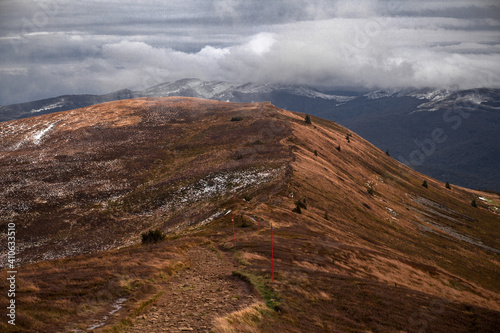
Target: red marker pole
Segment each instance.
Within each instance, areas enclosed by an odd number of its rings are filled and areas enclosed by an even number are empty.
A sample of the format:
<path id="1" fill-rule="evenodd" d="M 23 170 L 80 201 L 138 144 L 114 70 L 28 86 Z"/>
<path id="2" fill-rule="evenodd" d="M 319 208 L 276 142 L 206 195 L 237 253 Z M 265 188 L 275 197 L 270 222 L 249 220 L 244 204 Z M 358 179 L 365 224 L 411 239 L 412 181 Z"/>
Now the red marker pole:
<path id="1" fill-rule="evenodd" d="M 272 261 L 272 281 L 274 281 L 274 263 L 273 246 L 273 230 L 272 219 L 271 222 L 271 243 L 272 247 L 271 245 Z"/>
<path id="2" fill-rule="evenodd" d="M 235 230 L 234 221 L 234 217 L 232 217 L 233 232 L 234 242 L 234 246 L 236 246 Z"/>

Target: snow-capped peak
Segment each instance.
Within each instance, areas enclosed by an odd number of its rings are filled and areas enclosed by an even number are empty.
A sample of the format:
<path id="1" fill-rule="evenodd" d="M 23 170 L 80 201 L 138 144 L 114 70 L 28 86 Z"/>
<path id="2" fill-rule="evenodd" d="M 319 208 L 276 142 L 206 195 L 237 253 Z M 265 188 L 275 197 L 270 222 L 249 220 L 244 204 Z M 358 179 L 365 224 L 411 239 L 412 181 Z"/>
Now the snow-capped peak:
<path id="1" fill-rule="evenodd" d="M 235 100 L 235 94 L 268 94 L 276 92 L 311 98 L 318 98 L 340 102 L 346 102 L 355 98 L 351 96 L 341 96 L 322 93 L 306 86 L 281 84 L 264 84 L 248 83 L 242 84 L 223 81 L 204 81 L 197 79 L 185 79 L 170 83 L 166 83 L 151 87 L 139 93 L 145 96 L 174 96 L 179 95 L 229 101 Z"/>

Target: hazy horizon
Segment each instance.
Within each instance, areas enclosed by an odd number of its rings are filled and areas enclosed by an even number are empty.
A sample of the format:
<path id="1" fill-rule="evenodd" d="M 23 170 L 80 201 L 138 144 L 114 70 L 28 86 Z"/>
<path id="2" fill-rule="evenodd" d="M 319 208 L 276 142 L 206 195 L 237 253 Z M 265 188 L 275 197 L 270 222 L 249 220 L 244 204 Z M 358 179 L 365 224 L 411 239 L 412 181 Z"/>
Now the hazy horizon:
<path id="1" fill-rule="evenodd" d="M 494 1 L 380 1 L 370 0 L 348 1 L 271 1 L 267 2 L 227 0 L 213 1 L 190 0 L 180 1 L 80 1 L 55 0 L 51 1 L 0 1 L 0 54 L 3 60 L 0 66 L 0 106 L 68 94 L 102 94 L 126 88 L 140 90 L 164 82 L 171 82 L 184 78 L 241 82 L 303 84 L 324 89 L 341 89 L 345 88 L 374 89 L 409 87 L 421 88 L 426 87 L 463 89 L 474 88 L 500 88 L 500 4 Z"/>

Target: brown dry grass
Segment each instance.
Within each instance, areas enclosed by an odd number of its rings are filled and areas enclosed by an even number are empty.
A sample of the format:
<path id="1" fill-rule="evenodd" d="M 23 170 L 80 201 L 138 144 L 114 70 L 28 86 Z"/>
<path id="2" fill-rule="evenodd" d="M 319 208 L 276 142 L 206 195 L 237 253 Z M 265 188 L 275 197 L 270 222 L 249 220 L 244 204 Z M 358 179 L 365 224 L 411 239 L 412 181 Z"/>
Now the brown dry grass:
<path id="1" fill-rule="evenodd" d="M 148 133 L 163 133 L 167 127 L 177 138 L 173 144 L 169 135 L 162 136 L 147 148 L 146 158 L 124 165 L 132 166 L 136 176 L 131 179 L 133 190 L 122 203 L 110 205 L 98 214 L 99 208 L 94 207 L 92 226 L 101 231 L 122 221 L 130 235 L 146 226 L 183 227 L 172 246 L 162 245 L 148 253 L 143 247 L 133 247 L 67 261 L 52 261 L 26 266 L 21 276 L 26 291 L 27 313 L 34 308 L 39 319 L 28 317 L 20 319 L 42 328 L 56 316 L 60 325 L 69 322 L 81 324 L 104 309 L 106 302 L 128 290 L 140 301 L 160 288 L 155 281 L 166 279 L 182 262 L 182 249 L 198 237 L 210 240 L 219 250 L 234 254 L 241 264 L 240 276 L 247 276 L 272 308 L 262 313 L 262 304 L 219 319 L 215 328 L 221 332 L 243 331 L 282 332 L 377 331 L 381 332 L 416 331 L 448 332 L 453 331 L 494 331 L 500 324 L 499 254 L 487 249 L 453 237 L 449 230 L 500 250 L 499 216 L 483 201 L 478 209 L 470 206 L 471 199 L 480 195 L 500 202 L 498 196 L 469 190 L 454 186 L 449 191 L 440 183 L 403 166 L 355 134 L 331 122 L 312 117 L 312 125 L 305 125 L 303 116 L 278 109 L 268 104 L 231 104 L 191 99 L 175 98 L 122 103 L 149 103 L 146 112 L 137 105 L 132 117 L 142 115 L 141 125 L 135 129 L 155 128 L 159 121 L 168 122 L 168 126 Z M 252 168 L 263 166 L 277 168 L 284 166 L 283 173 L 269 184 L 251 188 L 232 196 L 214 198 L 179 211 L 171 216 L 162 215 L 155 200 L 163 200 L 167 195 L 164 189 L 191 183 L 210 173 Z M 231 210 L 235 217 L 242 216 L 250 226 L 236 228 L 237 244 L 233 245 L 231 215 L 221 215 L 202 228 L 195 228 L 196 223 L 218 212 Z M 271 266 L 270 225 L 273 221 L 275 281 L 271 282 Z M 36 307 L 35 303 L 46 298 L 57 301 L 55 307 L 46 311 Z M 297 200 L 305 200 L 307 207 L 299 214 L 292 212 Z M 101 302 L 88 299 L 87 289 L 102 295 Z M 113 133 L 125 136 L 131 131 L 126 124 Z M 231 116 L 242 116 L 244 121 L 228 123 Z M 421 186 L 424 179 L 429 183 L 428 190 Z M 149 141 L 144 137 L 137 141 L 142 144 Z M 130 178 L 131 170 L 122 174 Z M 83 214 L 81 208 L 72 214 Z"/>
<path id="2" fill-rule="evenodd" d="M 26 265 L 18 269 L 16 301 L 19 305 L 17 309 L 18 317 L 16 321 L 17 327 L 2 324 L 2 330 L 6 332 L 15 332 L 18 327 L 25 332 L 52 332 L 78 329 L 86 330 L 91 322 L 101 318 L 112 309 L 111 305 L 117 298 L 126 297 L 125 309 L 120 316 L 113 319 L 118 320 L 134 310 L 140 303 L 158 290 L 160 284 L 171 278 L 178 271 L 186 268 L 190 265 L 183 255 L 184 249 L 207 241 L 203 239 L 187 241 L 175 241 L 147 246 L 139 246 L 67 259 L 62 259 Z M 0 303 L 6 305 L 6 298 L 3 294 Z M 5 282 L 6 272 L 2 271 L 1 276 Z M 2 281 L 2 290 L 5 287 Z"/>
<path id="3" fill-rule="evenodd" d="M 223 317 L 216 319 L 213 328 L 213 332 L 220 333 L 234 333 L 238 332 L 255 333 L 262 332 L 259 327 L 262 323 L 266 316 L 270 316 L 272 313 L 265 303 L 261 302 L 254 303 L 246 308 L 229 314 Z"/>

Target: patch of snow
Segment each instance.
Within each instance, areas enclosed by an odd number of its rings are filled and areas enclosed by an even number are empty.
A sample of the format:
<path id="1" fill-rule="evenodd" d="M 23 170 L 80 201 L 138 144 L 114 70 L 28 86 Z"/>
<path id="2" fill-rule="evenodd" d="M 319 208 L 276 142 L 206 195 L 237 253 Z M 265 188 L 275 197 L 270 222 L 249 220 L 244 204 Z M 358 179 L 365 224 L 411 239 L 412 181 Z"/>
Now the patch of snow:
<path id="1" fill-rule="evenodd" d="M 398 213 L 397 213 L 392 209 L 388 207 L 385 208 L 390 212 L 388 213 L 390 213 L 394 216 L 398 216 Z"/>
<path id="2" fill-rule="evenodd" d="M 107 314 L 109 315 L 104 315 L 102 319 L 96 323 L 91 325 L 87 328 L 87 331 L 91 331 L 97 328 L 104 326 L 109 318 L 110 315 L 112 315 L 118 311 L 122 308 L 123 304 L 127 299 L 128 298 L 120 298 L 115 301 L 111 305 L 113 309 Z"/>
<path id="3" fill-rule="evenodd" d="M 271 171 L 241 171 L 235 172 L 223 173 L 206 177 L 200 180 L 196 183 L 190 186 L 181 188 L 175 193 L 174 197 L 178 197 L 177 202 L 184 203 L 189 203 L 194 202 L 211 197 L 224 194 L 234 193 L 250 185 L 256 185 L 270 180 L 275 173 Z"/>
<path id="4" fill-rule="evenodd" d="M 366 98 L 370 99 L 378 99 L 388 97 L 390 97 L 400 92 L 402 90 L 396 89 L 388 89 L 386 90 L 379 90 L 368 93 L 362 96 L 368 97 Z"/>
<path id="5" fill-rule="evenodd" d="M 333 95 L 322 93 L 304 86 L 295 86 L 283 84 L 265 84 L 259 85 L 250 83 L 238 87 L 233 90 L 238 93 L 247 94 L 265 94 L 275 92 L 284 92 L 289 94 L 311 98 L 319 98 L 328 100 L 332 100 L 344 103 L 357 98 L 352 96 L 345 96 Z"/>
<path id="6" fill-rule="evenodd" d="M 235 100 L 235 93 L 240 94 L 268 94 L 274 92 L 284 92 L 294 95 L 312 98 L 318 98 L 336 101 L 340 103 L 345 103 L 356 98 L 351 96 L 341 96 L 322 93 L 307 87 L 282 84 L 261 84 L 247 83 L 245 84 L 222 81 L 204 81 L 197 79 L 185 79 L 170 83 L 166 83 L 147 89 L 141 93 L 145 96 L 175 96 L 186 93 L 186 91 L 190 91 L 191 96 L 230 102 Z"/>
<path id="7" fill-rule="evenodd" d="M 441 100 L 450 96 L 451 92 L 447 90 L 430 90 L 424 91 L 420 90 L 409 94 L 408 96 L 413 97 L 419 99 L 425 99 L 430 101 L 434 101 Z"/>
<path id="8" fill-rule="evenodd" d="M 462 107 L 475 107 L 484 103 L 490 100 L 490 98 L 484 95 L 474 92 L 463 95 L 459 95 L 455 96 L 452 92 L 445 90 L 436 90 L 431 92 L 423 93 L 418 93 L 411 96 L 421 99 L 427 99 L 428 101 L 418 106 L 416 111 L 426 111 L 430 112 L 439 110 L 440 109 Z"/>
<path id="9" fill-rule="evenodd" d="M 204 220 L 196 225 L 195 229 L 197 229 L 211 222 L 224 215 L 224 216 L 229 214 L 232 211 L 230 210 L 226 210 L 228 211 L 224 211 L 218 212 L 214 214 L 208 218 Z"/>
<path id="10" fill-rule="evenodd" d="M 142 93 L 146 96 L 176 96 L 187 90 L 193 90 L 195 97 L 205 98 L 209 99 L 228 90 L 232 89 L 237 86 L 237 84 L 221 81 L 213 81 L 207 82 L 197 79 L 186 79 L 164 84 L 147 89 Z"/>
<path id="11" fill-rule="evenodd" d="M 38 145 L 41 141 L 42 137 L 52 129 L 56 124 L 57 123 L 51 123 L 50 125 L 45 128 L 32 134 L 31 137 L 30 137 L 27 139 L 33 142 L 33 143 Z"/>
<path id="12" fill-rule="evenodd" d="M 479 105 L 490 100 L 490 98 L 486 96 L 476 93 L 472 93 L 462 96 L 457 97 L 457 103 L 470 103 L 475 105 Z"/>
<path id="13" fill-rule="evenodd" d="M 233 195 L 241 192 L 249 186 L 254 186 L 269 182 L 283 169 L 271 170 L 250 170 L 230 172 L 207 176 L 193 184 L 182 187 L 172 192 L 168 199 L 161 203 L 159 211 L 165 214 L 171 211 L 177 211 L 189 205 L 205 200 L 220 196 Z M 211 222 L 224 214 L 229 214 L 231 210 L 217 213 L 197 224 L 200 226 Z M 197 221 L 192 221 L 176 226 L 172 229 L 167 230 L 167 232 L 173 232 L 193 225 Z"/>
<path id="14" fill-rule="evenodd" d="M 29 112 L 32 113 L 37 113 L 43 111 L 54 109 L 60 107 L 64 105 L 64 101 L 60 101 L 49 105 L 47 105 L 41 108 L 37 109 L 33 109 Z"/>

